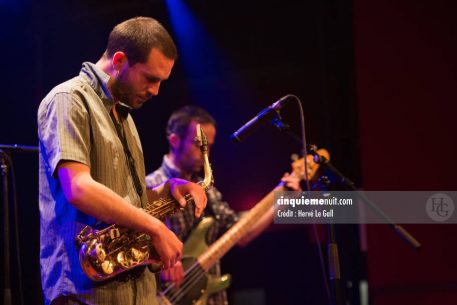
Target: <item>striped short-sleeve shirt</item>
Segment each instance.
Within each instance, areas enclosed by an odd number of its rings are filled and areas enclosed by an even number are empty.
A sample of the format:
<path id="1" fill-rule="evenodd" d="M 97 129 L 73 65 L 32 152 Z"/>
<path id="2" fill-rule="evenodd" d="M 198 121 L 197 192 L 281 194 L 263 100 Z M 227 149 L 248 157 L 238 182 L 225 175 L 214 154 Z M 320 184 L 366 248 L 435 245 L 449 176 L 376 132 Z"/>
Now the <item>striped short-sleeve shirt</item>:
<path id="1" fill-rule="evenodd" d="M 38 112 L 38 129 L 40 152 L 39 163 L 39 203 L 41 232 L 40 239 L 40 263 L 43 293 L 46 305 L 59 296 L 67 295 L 86 304 L 112 305 L 117 304 L 155 304 L 155 276 L 145 267 L 100 283 L 93 282 L 82 272 L 74 239 L 84 226 L 101 227 L 105 225 L 93 217 L 78 210 L 66 200 L 56 172 L 59 161 L 66 160 L 79 162 L 88 166 L 93 179 L 108 187 L 133 205 L 140 207 L 146 204 L 144 161 L 140 139 L 132 118 L 129 114 L 123 123 L 127 144 L 134 160 L 135 166 L 143 191 L 141 195 L 136 191 L 122 143 L 118 136 L 110 114 L 115 103 L 107 87 L 109 76 L 91 63 L 84 63 L 79 76 L 57 86 L 41 102 Z"/>

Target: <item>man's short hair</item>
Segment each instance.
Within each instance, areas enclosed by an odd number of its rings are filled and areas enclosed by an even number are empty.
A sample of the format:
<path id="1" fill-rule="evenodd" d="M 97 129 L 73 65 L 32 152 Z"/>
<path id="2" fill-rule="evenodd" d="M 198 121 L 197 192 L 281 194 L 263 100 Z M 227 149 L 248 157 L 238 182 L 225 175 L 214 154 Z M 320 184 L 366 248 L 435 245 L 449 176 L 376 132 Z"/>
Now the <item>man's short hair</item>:
<path id="1" fill-rule="evenodd" d="M 202 108 L 197 106 L 188 105 L 181 108 L 173 112 L 168 121 L 166 130 L 166 134 L 167 138 L 173 133 L 178 135 L 182 139 L 186 136 L 189 126 L 193 120 L 201 124 L 211 124 L 216 127 L 216 122 L 214 118 L 206 111 Z"/>
<path id="2" fill-rule="evenodd" d="M 156 48 L 164 54 L 168 59 L 176 60 L 178 56 L 176 47 L 171 37 L 164 27 L 155 19 L 148 17 L 136 17 L 125 21 L 115 26 L 111 32 L 108 39 L 108 43 L 106 51 L 107 56 L 111 58 L 116 52 L 121 51 L 125 53 L 127 57 L 130 67 L 137 63 L 145 63 L 148 59 L 151 49 Z"/>

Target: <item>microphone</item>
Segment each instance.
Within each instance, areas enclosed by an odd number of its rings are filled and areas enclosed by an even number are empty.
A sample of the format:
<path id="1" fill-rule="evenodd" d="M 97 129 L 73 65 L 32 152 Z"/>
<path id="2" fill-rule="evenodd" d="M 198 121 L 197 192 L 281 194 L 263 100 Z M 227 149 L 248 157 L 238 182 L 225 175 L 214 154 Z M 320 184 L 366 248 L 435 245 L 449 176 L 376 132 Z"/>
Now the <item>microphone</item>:
<path id="1" fill-rule="evenodd" d="M 277 101 L 260 112 L 253 118 L 232 134 L 230 138 L 233 142 L 238 143 L 242 141 L 246 138 L 251 135 L 251 133 L 255 130 L 260 126 L 265 124 L 273 119 L 277 115 L 279 114 L 279 110 L 282 106 L 282 103 L 290 97 L 290 95 L 286 95 Z"/>

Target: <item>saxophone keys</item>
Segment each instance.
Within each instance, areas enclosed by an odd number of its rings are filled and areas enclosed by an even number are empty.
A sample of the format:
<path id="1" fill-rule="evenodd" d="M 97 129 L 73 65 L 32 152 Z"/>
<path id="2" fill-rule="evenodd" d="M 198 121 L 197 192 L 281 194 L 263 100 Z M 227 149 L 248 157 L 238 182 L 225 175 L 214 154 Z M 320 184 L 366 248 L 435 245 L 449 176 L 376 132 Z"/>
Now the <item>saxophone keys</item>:
<path id="1" fill-rule="evenodd" d="M 113 273 L 114 271 L 114 265 L 111 261 L 107 260 L 101 264 L 101 268 L 103 272 L 107 275 L 109 275 Z"/>
<path id="2" fill-rule="evenodd" d="M 135 248 L 131 248 L 130 254 L 131 254 L 132 259 L 138 263 L 145 261 L 148 257 L 149 257 L 148 252 L 144 252 L 140 250 Z"/>
<path id="3" fill-rule="evenodd" d="M 131 256 L 134 261 L 140 261 L 142 257 L 142 253 L 137 249 L 135 248 L 131 248 Z"/>
<path id="4" fill-rule="evenodd" d="M 90 234 L 91 228 L 92 227 L 87 226 L 86 225 L 77 236 L 76 239 L 77 244 L 80 245 L 88 240 Z"/>
<path id="5" fill-rule="evenodd" d="M 109 233 L 111 239 L 114 239 L 119 238 L 120 234 L 120 232 L 118 228 L 114 228 L 110 230 Z"/>
<path id="6" fill-rule="evenodd" d="M 106 258 L 106 253 L 104 249 L 103 248 L 102 243 L 101 245 L 100 243 L 95 246 L 95 254 L 97 261 L 102 262 L 104 262 Z"/>
<path id="7" fill-rule="evenodd" d="M 117 254 L 116 259 L 117 263 L 122 266 L 122 267 L 126 269 L 129 268 L 130 264 L 129 264 L 124 251 L 121 251 Z"/>

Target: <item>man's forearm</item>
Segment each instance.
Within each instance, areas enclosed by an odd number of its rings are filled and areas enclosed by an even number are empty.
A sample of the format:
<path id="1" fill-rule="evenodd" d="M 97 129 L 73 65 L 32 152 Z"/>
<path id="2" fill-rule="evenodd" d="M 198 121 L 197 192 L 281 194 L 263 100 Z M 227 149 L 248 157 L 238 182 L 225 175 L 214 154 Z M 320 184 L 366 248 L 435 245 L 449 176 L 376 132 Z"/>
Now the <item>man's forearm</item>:
<path id="1" fill-rule="evenodd" d="M 159 220 L 151 216 L 144 211 L 134 206 L 126 201 L 112 190 L 92 179 L 89 172 L 75 170 L 74 166 L 68 168 L 59 168 L 59 179 L 62 185 L 66 199 L 79 210 L 100 220 L 110 224 L 115 223 L 137 231 L 144 232 L 150 235 L 157 231 L 157 227 L 163 224 Z"/>

